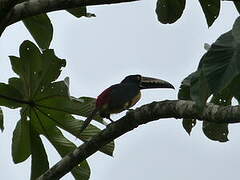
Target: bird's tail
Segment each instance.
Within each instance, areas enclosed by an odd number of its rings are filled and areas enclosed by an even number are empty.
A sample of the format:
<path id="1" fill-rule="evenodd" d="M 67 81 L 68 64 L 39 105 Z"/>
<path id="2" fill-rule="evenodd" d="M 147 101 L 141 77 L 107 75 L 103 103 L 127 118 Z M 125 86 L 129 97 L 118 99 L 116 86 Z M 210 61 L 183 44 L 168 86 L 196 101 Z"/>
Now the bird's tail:
<path id="1" fill-rule="evenodd" d="M 99 110 L 95 108 L 92 112 L 83 123 L 83 124 L 80 129 L 79 134 L 82 133 L 83 130 L 89 125 L 91 121 L 98 111 Z"/>

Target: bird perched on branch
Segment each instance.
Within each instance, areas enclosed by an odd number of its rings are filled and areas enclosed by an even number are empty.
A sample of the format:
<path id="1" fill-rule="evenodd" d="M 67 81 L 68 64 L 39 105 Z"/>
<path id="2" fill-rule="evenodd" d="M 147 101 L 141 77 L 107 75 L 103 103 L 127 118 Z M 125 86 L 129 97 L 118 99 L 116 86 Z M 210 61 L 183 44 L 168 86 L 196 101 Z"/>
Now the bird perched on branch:
<path id="1" fill-rule="evenodd" d="M 97 113 L 103 118 L 107 118 L 111 121 L 113 121 L 110 117 L 111 114 L 119 113 L 125 110 L 127 110 L 133 106 L 139 101 L 141 97 L 141 92 L 139 91 L 143 89 L 158 88 L 170 88 L 174 89 L 174 86 L 169 83 L 169 82 L 162 80 L 154 78 L 148 77 L 144 77 L 140 75 L 130 75 L 126 77 L 118 84 L 113 85 L 108 88 L 101 93 L 97 98 L 95 108 L 88 118 L 85 120 L 81 128 L 80 129 L 80 133 L 88 126 L 90 122 Z"/>

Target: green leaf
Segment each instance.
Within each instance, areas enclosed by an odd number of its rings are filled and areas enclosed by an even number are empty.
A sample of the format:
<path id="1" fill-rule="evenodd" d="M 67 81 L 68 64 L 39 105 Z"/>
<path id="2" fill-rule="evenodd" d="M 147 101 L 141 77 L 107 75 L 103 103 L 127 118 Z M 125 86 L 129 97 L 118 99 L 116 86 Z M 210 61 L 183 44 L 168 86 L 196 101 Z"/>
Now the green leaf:
<path id="1" fill-rule="evenodd" d="M 12 155 L 14 163 L 19 163 L 25 160 L 30 156 L 31 152 L 30 138 L 30 134 L 29 121 L 27 121 L 27 117 L 23 109 L 21 112 L 21 118 L 18 122 L 13 133 L 12 146 Z"/>
<path id="2" fill-rule="evenodd" d="M 0 109 L 0 128 L 3 133 L 4 127 L 4 121 L 3 112 L 1 108 Z"/>
<path id="3" fill-rule="evenodd" d="M 178 93 L 178 99 L 183 100 L 192 100 L 190 93 L 191 79 L 195 77 L 197 75 L 196 72 L 191 74 L 182 81 L 179 92 Z M 192 130 L 192 129 L 196 124 L 197 123 L 195 119 L 186 119 L 184 118 L 182 122 L 182 125 L 186 132 L 190 135 Z"/>
<path id="4" fill-rule="evenodd" d="M 62 88 L 55 88 L 54 85 L 56 84 L 51 84 L 52 87 L 49 91 L 49 87 L 45 88 L 47 89 L 43 91 L 43 96 L 38 96 L 36 100 L 38 106 L 49 112 L 50 111 L 54 110 L 56 113 L 56 111 L 60 111 L 81 116 L 88 117 L 94 109 L 95 107 L 95 98 L 87 97 L 74 98 L 74 97 L 69 98 L 69 96 L 67 96 L 68 90 L 66 84 L 63 82 L 61 82 L 62 86 Z M 94 119 L 103 124 L 105 124 L 104 123 L 103 119 L 98 116 L 97 115 Z M 65 94 L 61 94 L 59 93 L 64 93 L 65 91 Z M 58 93 L 59 95 L 56 94 Z"/>
<path id="5" fill-rule="evenodd" d="M 195 101 L 199 111 L 200 112 L 202 111 L 208 98 L 210 95 L 208 84 L 205 76 L 204 75 L 202 70 L 196 73 L 197 78 L 196 79 L 194 78 L 191 79 L 191 87 L 190 91 L 191 99 L 193 99 Z"/>
<path id="6" fill-rule="evenodd" d="M 8 84 L 18 90 L 22 97 L 26 96 L 26 94 L 23 82 L 21 81 L 23 80 L 15 77 L 12 78 L 9 78 L 8 83 Z"/>
<path id="7" fill-rule="evenodd" d="M 85 7 L 77 7 L 79 8 L 75 8 L 67 9 L 68 12 L 78 18 L 83 17 L 81 16 L 90 17 L 97 17 L 95 16 L 97 15 L 93 14 L 87 12 L 87 8 Z"/>
<path id="8" fill-rule="evenodd" d="M 240 55 L 240 46 L 238 46 L 234 40 L 231 30 L 218 38 L 216 42 L 212 44 L 210 49 L 202 58 L 200 63 L 202 64 L 202 68 L 205 76 L 208 82 L 209 87 L 212 93 L 215 93 L 220 91 L 224 89 L 231 84 L 232 80 L 237 76 L 239 75 L 240 69 L 240 61 L 238 60 Z"/>
<path id="9" fill-rule="evenodd" d="M 199 0 L 200 3 L 203 11 L 205 15 L 205 17 L 207 21 L 208 26 L 210 27 L 217 18 L 219 14 L 220 10 L 220 0 Z"/>
<path id="10" fill-rule="evenodd" d="M 197 102 L 200 107 L 207 101 L 208 97 L 212 96 L 211 102 L 223 106 L 232 105 L 232 98 L 235 97 L 240 103 L 240 89 L 239 85 L 240 81 L 240 44 L 238 41 L 239 36 L 238 32 L 239 26 L 239 19 L 237 19 L 233 27 L 233 30 L 223 34 L 212 44 L 210 48 L 203 56 L 200 61 L 197 71 L 189 75 L 182 83 L 181 88 L 179 92 L 179 99 L 192 99 Z M 209 138 L 216 141 L 224 142 L 228 140 L 227 136 L 228 134 L 228 124 L 221 124 L 206 122 L 204 120 L 203 126 L 203 130 L 205 135 Z"/>
<path id="11" fill-rule="evenodd" d="M 165 24 L 170 23 L 170 24 L 176 22 L 181 16 L 185 8 L 186 0 L 158 0 L 157 2 L 156 9 L 155 11 L 158 17 L 158 19 L 161 23 Z"/>
<path id="12" fill-rule="evenodd" d="M 205 135 L 210 139 L 214 141 L 225 142 L 229 141 L 228 140 L 228 124 L 224 124 L 210 123 L 206 121 L 203 122 L 203 126 L 202 128 Z"/>
<path id="13" fill-rule="evenodd" d="M 71 172 L 73 175 L 75 179 L 76 180 L 88 180 L 90 176 L 90 167 L 86 160 L 84 161 L 79 165 L 77 167 L 73 168 Z"/>
<path id="14" fill-rule="evenodd" d="M 57 58 L 54 54 L 53 50 L 45 50 L 42 54 L 39 50 L 32 42 L 28 41 L 25 41 L 21 44 L 20 49 L 20 57 L 10 56 L 12 67 L 15 73 L 19 75 L 21 80 L 23 84 L 26 99 L 33 99 L 33 98 L 37 92 L 39 92 L 43 87 L 44 89 L 43 84 L 48 84 L 52 81 L 56 80 L 60 74 L 61 72 L 61 68 L 65 66 L 65 60 Z"/>
<path id="15" fill-rule="evenodd" d="M 48 49 L 52 40 L 53 34 L 53 27 L 49 18 L 47 15 L 48 14 L 42 14 L 38 15 L 24 19 L 23 18 L 23 22 L 25 26 L 31 34 L 34 39 L 37 43 L 40 48 L 43 49 Z"/>
<path id="16" fill-rule="evenodd" d="M 47 155 L 41 139 L 37 133 L 31 127 L 31 149 L 32 155 L 31 176 L 31 180 L 34 180 L 42 174 L 49 169 L 49 165 Z"/>
<path id="17" fill-rule="evenodd" d="M 187 133 L 190 135 L 193 127 L 196 125 L 196 120 L 194 119 L 183 119 L 182 124 Z"/>
<path id="18" fill-rule="evenodd" d="M 48 168 L 47 156 L 40 138 L 39 135 L 44 134 L 61 155 L 64 156 L 77 147 L 74 144 L 65 138 L 57 127 L 59 127 L 80 138 L 84 141 L 88 141 L 90 137 L 100 131 L 97 127 L 91 126 L 86 130 L 85 134 L 78 135 L 78 132 L 83 122 L 75 119 L 68 119 L 73 114 L 83 116 L 88 116 L 95 107 L 95 103 L 96 99 L 86 97 L 76 98 L 69 96 L 69 78 L 67 78 L 63 81 L 56 81 L 61 72 L 61 68 L 65 66 L 65 60 L 56 57 L 53 50 L 48 49 L 41 53 L 41 52 L 31 41 L 24 41 L 20 47 L 20 57 L 11 56 L 10 58 L 13 70 L 19 77 L 10 78 L 8 82 L 10 84 L 0 84 L 0 95 L 1 91 L 8 95 L 9 93 L 9 98 L 16 98 L 9 102 L 5 99 L 0 97 L 0 105 L 7 105 L 11 102 L 17 107 L 22 107 L 27 111 L 21 112 L 21 123 L 19 122 L 14 132 L 13 143 L 13 156 L 15 162 L 20 162 L 25 160 L 30 154 L 32 150 L 32 167 L 31 178 L 34 179 Z M 89 179 L 90 170 L 86 160 L 73 170 L 72 173 L 76 179 Z M 113 142 L 105 146 L 101 151 L 112 156 L 114 146 Z M 95 119 L 102 123 L 103 123 L 103 119 L 96 115 Z M 42 159 L 43 163 L 38 165 L 39 160 Z M 31 134 L 31 140 L 29 136 L 29 130 Z M 16 102 L 20 105 L 16 106 Z M 21 143 L 23 146 L 19 147 Z"/>
<path id="19" fill-rule="evenodd" d="M 79 130 L 83 124 L 83 121 L 75 119 L 75 118 L 71 116 L 68 116 L 63 119 L 56 119 L 58 126 L 63 129 L 67 131 L 73 135 L 85 142 L 90 140 L 92 136 L 93 136 L 97 134 L 101 131 L 100 129 L 90 124 L 81 134 L 79 134 Z M 101 147 L 100 151 L 106 154 L 111 156 L 113 155 L 114 147 L 114 142 L 111 142 L 102 148 Z"/>
<path id="20" fill-rule="evenodd" d="M 8 85 L 9 84 L 0 83 L 0 104 L 1 106 L 5 106 L 11 108 L 16 108 L 20 107 L 24 104 L 23 99 L 23 97 L 19 91 L 12 86 Z"/>
<path id="21" fill-rule="evenodd" d="M 227 88 L 222 91 L 220 92 L 222 93 L 215 93 L 212 98 L 210 102 L 221 106 L 226 106 L 231 105 L 231 103 L 233 96 L 231 92 L 230 88 Z"/>
<path id="22" fill-rule="evenodd" d="M 180 89 L 178 93 L 178 99 L 183 100 L 192 100 L 190 93 L 191 81 L 193 79 L 199 78 L 198 77 L 198 76 L 197 72 L 193 72 L 195 73 L 192 73 L 183 80 L 181 84 Z"/>
<path id="23" fill-rule="evenodd" d="M 212 44 L 210 48 L 202 57 L 198 67 L 197 71 L 193 73 L 188 77 L 188 81 L 190 81 L 190 87 L 189 82 L 182 85 L 189 86 L 191 99 L 195 100 L 198 104 L 203 105 L 211 94 L 217 94 L 227 88 L 230 88 L 230 91 L 233 91 L 231 87 L 233 86 L 233 80 L 237 78 L 240 74 L 240 46 L 235 41 L 232 35 L 232 31 L 229 31 L 218 38 L 216 42 Z M 179 90 L 180 95 L 185 91 Z M 234 89 L 234 93 L 240 89 Z"/>
<path id="24" fill-rule="evenodd" d="M 63 157 L 74 150 L 76 147 L 74 144 L 64 137 L 60 130 L 56 128 L 53 128 L 53 129 L 45 134 L 46 137 L 56 149 L 61 156 L 62 157 Z M 75 179 L 88 180 L 90 176 L 90 169 L 88 165 L 86 160 L 79 165 L 80 166 L 75 167 L 73 171 L 71 172 L 75 178 Z"/>
<path id="25" fill-rule="evenodd" d="M 203 122 L 203 131 L 206 136 L 210 139 L 215 141 L 224 142 L 228 141 L 228 124 L 220 124 L 204 121 Z M 220 93 L 214 94 L 210 102 L 221 106 L 226 106 L 231 105 L 232 96 L 230 91 L 228 88 L 226 89 Z"/>
<path id="26" fill-rule="evenodd" d="M 234 40 L 237 41 L 235 42 L 239 44 L 240 42 L 240 17 L 239 17 L 235 20 L 232 30 L 232 34 L 234 38 Z"/>

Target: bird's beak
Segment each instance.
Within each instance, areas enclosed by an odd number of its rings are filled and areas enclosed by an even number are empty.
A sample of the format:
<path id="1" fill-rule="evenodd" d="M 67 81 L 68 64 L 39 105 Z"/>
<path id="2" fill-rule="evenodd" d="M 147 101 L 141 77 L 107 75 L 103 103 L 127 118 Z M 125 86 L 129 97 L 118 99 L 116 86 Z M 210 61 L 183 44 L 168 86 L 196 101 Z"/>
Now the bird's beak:
<path id="1" fill-rule="evenodd" d="M 170 88 L 175 89 L 173 85 L 166 81 L 159 79 L 148 77 L 141 77 L 140 88 L 142 89 L 157 88 Z"/>

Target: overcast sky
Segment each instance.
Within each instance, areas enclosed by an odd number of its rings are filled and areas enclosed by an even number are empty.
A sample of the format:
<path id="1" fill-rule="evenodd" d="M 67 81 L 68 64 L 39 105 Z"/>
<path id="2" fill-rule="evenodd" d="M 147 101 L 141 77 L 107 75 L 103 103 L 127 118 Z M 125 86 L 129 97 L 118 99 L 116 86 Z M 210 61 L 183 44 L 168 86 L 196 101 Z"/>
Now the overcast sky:
<path id="1" fill-rule="evenodd" d="M 205 18 L 197 1 L 188 1 L 187 6 L 181 19 L 172 25 L 164 25 L 159 23 L 155 14 L 155 1 L 145 1 L 140 2 L 94 7 L 89 8 L 89 12 L 95 13 L 97 17 L 89 19 L 85 18 L 78 19 L 62 11 L 49 13 L 54 25 L 54 39 L 51 45 L 55 50 L 56 56 L 67 59 L 67 67 L 63 70 L 60 80 L 69 75 L 70 79 L 71 94 L 77 97 L 84 96 L 96 97 L 103 90 L 113 84 L 120 82 L 128 74 L 139 74 L 159 78 L 169 81 L 176 87 L 175 91 L 171 89 L 149 90 L 144 91 L 140 102 L 134 106 L 137 107 L 150 102 L 168 99 L 176 99 L 178 90 L 182 79 L 195 70 L 204 51 L 204 43 L 213 43 L 217 37 L 231 28 L 234 21 L 238 15 L 231 2 L 224 2 L 218 19 L 210 29 L 207 26 Z M 167 119 L 153 122 L 142 126 L 116 140 L 116 147 L 113 158 L 99 152 L 88 158 L 92 171 L 90 180 L 161 180 L 193 180 L 211 179 L 224 180 L 228 179 L 238 180 L 240 176 L 239 168 L 240 164 L 240 141 L 239 124 L 230 126 L 229 142 L 225 143 L 214 142 L 207 139 L 202 133 L 200 122 L 189 137 L 182 127 L 181 120 Z M 12 132 L 19 117 L 17 110 L 10 110 L 4 107 L 5 123 L 5 130 L 0 135 L 1 158 L 0 165 L 0 179 L 29 179 L 30 169 L 30 158 L 25 162 L 17 165 L 13 164 L 11 156 L 11 144 Z M 9 62 L 8 55 L 18 55 L 18 47 L 25 39 L 33 40 L 21 22 L 8 27 L 0 41 L 0 63 L 1 71 L 0 82 L 6 82 L 9 77 L 14 76 Z M 51 165 L 55 164 L 60 158 L 54 149 L 45 140 Z M 72 175 L 66 175 L 63 180 L 73 180 Z M 117 119 L 125 114 L 125 112 L 111 118 Z"/>

